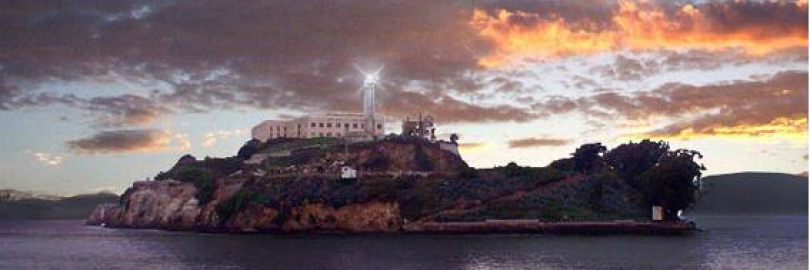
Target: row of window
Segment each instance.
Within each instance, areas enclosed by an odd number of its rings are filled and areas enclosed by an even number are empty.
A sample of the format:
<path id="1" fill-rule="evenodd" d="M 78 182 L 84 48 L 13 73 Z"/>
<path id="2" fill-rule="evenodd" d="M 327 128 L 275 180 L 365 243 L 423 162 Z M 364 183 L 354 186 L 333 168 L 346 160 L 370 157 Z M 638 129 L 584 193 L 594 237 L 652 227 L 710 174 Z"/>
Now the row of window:
<path id="1" fill-rule="evenodd" d="M 311 123 L 311 127 L 313 128 L 317 126 L 322 128 L 324 127 L 328 128 L 332 128 L 333 127 L 332 123 Z M 351 125 L 353 129 L 357 129 L 358 128 L 358 124 L 356 123 L 351 124 Z M 345 128 L 349 128 L 349 123 L 344 123 L 343 127 Z M 382 124 L 377 124 L 377 129 L 382 129 Z M 336 122 L 335 127 L 340 128 L 341 124 Z M 365 124 L 359 124 L 360 128 L 365 128 Z"/>

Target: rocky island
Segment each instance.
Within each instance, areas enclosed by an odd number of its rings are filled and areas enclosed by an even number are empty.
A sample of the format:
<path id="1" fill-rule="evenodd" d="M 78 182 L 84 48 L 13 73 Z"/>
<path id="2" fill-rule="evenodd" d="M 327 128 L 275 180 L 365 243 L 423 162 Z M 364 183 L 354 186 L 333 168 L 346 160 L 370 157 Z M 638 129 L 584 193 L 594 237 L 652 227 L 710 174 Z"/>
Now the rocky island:
<path id="1" fill-rule="evenodd" d="M 379 140 L 353 143 L 335 138 L 250 140 L 233 157 L 197 159 L 189 155 L 184 156 L 168 171 L 159 173 L 153 180 L 136 182 L 121 195 L 119 203 L 99 205 L 88 219 L 87 224 L 107 227 L 242 233 L 264 232 L 269 233 L 323 232 L 356 233 L 404 232 L 409 233 L 508 233 L 513 232 L 566 233 L 680 233 L 694 229 L 694 223 L 680 220 L 678 213 L 695 202 L 702 166 L 695 162 L 701 154 L 687 150 L 671 150 L 666 142 L 645 141 L 624 144 L 610 150 L 598 143 L 582 145 L 569 157 L 558 160 L 545 167 L 526 167 L 511 163 L 505 166 L 486 169 L 471 168 L 459 155 L 435 142 L 413 137 L 390 136 Z"/>

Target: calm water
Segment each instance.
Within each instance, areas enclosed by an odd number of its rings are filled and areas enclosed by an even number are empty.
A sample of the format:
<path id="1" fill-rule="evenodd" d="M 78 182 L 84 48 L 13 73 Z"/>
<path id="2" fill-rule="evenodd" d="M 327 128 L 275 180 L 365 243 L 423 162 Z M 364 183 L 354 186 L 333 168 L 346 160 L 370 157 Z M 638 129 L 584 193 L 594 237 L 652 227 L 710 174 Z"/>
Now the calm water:
<path id="1" fill-rule="evenodd" d="M 0 222 L 0 269 L 238 269 L 249 268 L 272 269 L 617 269 L 805 269 L 808 261 L 807 217 L 693 217 L 707 231 L 685 237 L 517 235 L 457 236 L 392 235 L 328 236 L 223 235 L 134 230 L 121 230 L 82 226 L 80 221 L 26 221 Z"/>

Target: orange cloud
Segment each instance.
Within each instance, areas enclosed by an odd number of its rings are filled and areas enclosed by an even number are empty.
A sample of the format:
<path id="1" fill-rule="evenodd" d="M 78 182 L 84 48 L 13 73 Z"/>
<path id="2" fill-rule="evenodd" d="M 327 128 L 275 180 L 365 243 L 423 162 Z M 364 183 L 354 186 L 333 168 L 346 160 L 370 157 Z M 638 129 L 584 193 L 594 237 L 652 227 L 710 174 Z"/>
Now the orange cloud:
<path id="1" fill-rule="evenodd" d="M 730 139 L 783 139 L 800 142 L 805 142 L 807 139 L 807 117 L 786 118 L 784 117 L 775 119 L 768 123 L 757 125 L 756 124 L 750 125 L 722 126 L 720 125 L 697 128 L 692 127 L 680 129 L 667 129 L 633 135 L 629 137 L 638 138 L 673 139 L 685 140 L 696 139 L 711 137 L 720 137 Z"/>
<path id="2" fill-rule="evenodd" d="M 459 143 L 458 147 L 461 152 L 467 153 L 471 153 L 479 151 L 485 149 L 489 146 L 489 144 L 484 142 L 471 142 L 469 143 Z"/>
<path id="3" fill-rule="evenodd" d="M 571 141 L 567 139 L 554 138 L 536 137 L 531 137 L 527 138 L 524 138 L 507 141 L 509 148 L 520 148 L 543 147 L 554 147 L 566 145 L 570 143 Z"/>
<path id="4" fill-rule="evenodd" d="M 190 149 L 191 145 L 187 134 L 177 133 L 172 133 L 171 131 L 152 129 L 128 129 L 124 130 L 116 130 L 102 131 L 89 137 L 69 141 L 66 143 L 69 149 L 74 152 L 80 154 L 105 154 L 116 153 L 139 152 L 183 151 Z"/>
<path id="5" fill-rule="evenodd" d="M 740 49 L 751 55 L 761 55 L 796 47 L 807 47 L 807 6 L 805 2 L 796 3 L 776 2 L 754 3 L 742 1 L 701 5 L 686 5 L 676 9 L 648 2 L 620 1 L 606 27 L 581 27 L 558 16 L 544 17 L 539 14 L 520 11 L 499 10 L 493 14 L 477 9 L 473 12 L 470 24 L 477 29 L 480 35 L 494 44 L 494 52 L 479 59 L 479 65 L 486 67 L 496 67 L 522 57 L 554 57 L 572 55 L 586 55 L 624 49 L 637 50 L 676 49 L 700 49 L 713 51 L 728 49 Z M 767 20 L 761 19 L 763 13 L 774 18 Z M 765 12 L 754 12 L 761 4 Z M 757 23 L 761 21 L 770 23 Z"/>

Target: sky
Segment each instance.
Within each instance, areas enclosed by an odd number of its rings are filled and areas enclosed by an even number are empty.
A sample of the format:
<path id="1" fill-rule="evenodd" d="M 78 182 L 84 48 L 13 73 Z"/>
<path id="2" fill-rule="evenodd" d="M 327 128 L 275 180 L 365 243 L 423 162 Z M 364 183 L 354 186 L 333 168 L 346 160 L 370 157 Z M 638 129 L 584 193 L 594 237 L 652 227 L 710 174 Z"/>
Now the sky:
<path id="1" fill-rule="evenodd" d="M 522 165 L 542 166 L 569 155 L 581 144 L 599 142 L 609 147 L 646 138 L 669 141 L 671 146 L 703 152 L 707 175 L 744 171 L 807 173 L 808 48 L 808 1 L 657 1 L 653 0 L 463 1 L 395 0 L 235 1 L 191 0 L 129 1 L 75 0 L 36 1 L 6 0 L 0 3 L 0 187 L 63 195 L 104 191 L 121 192 L 130 185 L 168 169 L 186 152 L 199 158 L 232 156 L 250 136 L 250 129 L 261 121 L 324 112 L 360 112 L 362 76 L 356 69 L 372 70 L 381 67 L 378 108 L 388 119 L 387 132 L 398 132 L 398 120 L 421 113 L 435 117 L 440 139 L 458 132 L 462 156 L 471 165 L 480 168 L 504 165 L 512 160 Z"/>

